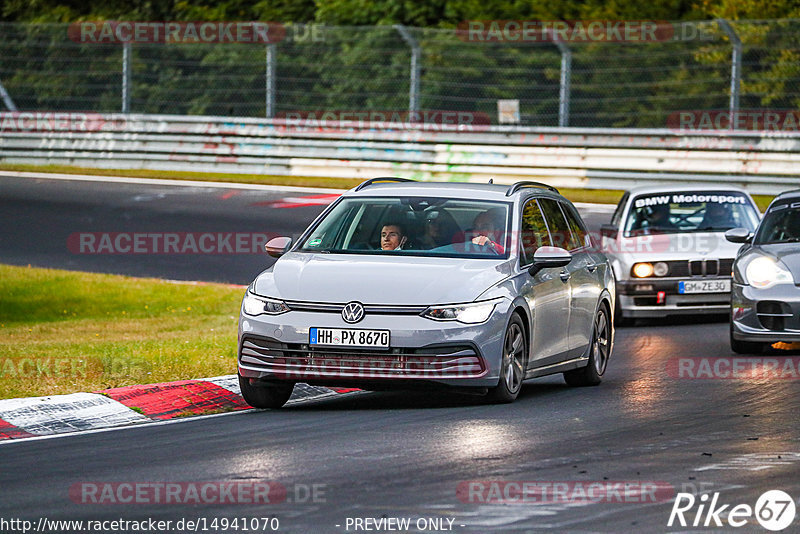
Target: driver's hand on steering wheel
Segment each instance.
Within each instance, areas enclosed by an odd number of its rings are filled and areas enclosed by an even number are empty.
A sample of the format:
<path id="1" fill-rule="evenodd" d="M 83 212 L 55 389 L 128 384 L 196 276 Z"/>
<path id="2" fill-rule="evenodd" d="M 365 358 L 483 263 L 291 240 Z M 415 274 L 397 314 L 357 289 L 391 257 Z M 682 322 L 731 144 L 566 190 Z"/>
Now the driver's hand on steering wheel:
<path id="1" fill-rule="evenodd" d="M 494 253 L 499 254 L 504 254 L 504 247 L 496 243 L 486 236 L 484 235 L 478 235 L 472 239 L 472 243 L 476 245 L 490 248 Z"/>

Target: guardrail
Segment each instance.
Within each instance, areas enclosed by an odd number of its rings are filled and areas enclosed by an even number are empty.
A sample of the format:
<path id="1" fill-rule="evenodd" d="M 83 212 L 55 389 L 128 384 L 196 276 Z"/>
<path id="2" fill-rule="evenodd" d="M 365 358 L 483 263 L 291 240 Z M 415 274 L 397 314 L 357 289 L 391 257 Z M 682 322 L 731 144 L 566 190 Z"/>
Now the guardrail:
<path id="1" fill-rule="evenodd" d="M 800 132 L 708 131 L 683 132 L 664 129 L 602 129 L 465 126 L 442 124 L 371 123 L 187 116 L 24 112 L 0 114 L 0 160 L 7 163 L 58 164 L 115 169 L 148 169 L 306 176 L 369 178 L 387 174 L 423 180 L 443 180 L 509 183 L 524 179 L 536 179 L 561 187 L 624 189 L 642 183 L 699 183 L 708 185 L 739 184 L 754 193 L 773 194 L 800 185 Z"/>

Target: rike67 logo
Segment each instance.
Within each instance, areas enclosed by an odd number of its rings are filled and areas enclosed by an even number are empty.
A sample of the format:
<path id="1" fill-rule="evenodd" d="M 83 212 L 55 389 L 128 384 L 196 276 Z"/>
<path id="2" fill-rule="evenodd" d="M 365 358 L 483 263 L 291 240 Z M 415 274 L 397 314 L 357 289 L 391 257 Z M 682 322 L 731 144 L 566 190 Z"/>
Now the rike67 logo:
<path id="1" fill-rule="evenodd" d="M 753 523 L 753 518 L 765 529 L 776 532 L 784 530 L 792 524 L 795 518 L 796 506 L 791 496 L 782 490 L 768 490 L 760 496 L 753 507 L 748 504 L 719 504 L 720 493 L 716 492 L 711 495 L 703 494 L 696 498 L 692 493 L 677 493 L 667 525 L 671 528 L 675 522 L 682 527 L 714 527 L 718 528 L 726 526 L 737 528 Z"/>

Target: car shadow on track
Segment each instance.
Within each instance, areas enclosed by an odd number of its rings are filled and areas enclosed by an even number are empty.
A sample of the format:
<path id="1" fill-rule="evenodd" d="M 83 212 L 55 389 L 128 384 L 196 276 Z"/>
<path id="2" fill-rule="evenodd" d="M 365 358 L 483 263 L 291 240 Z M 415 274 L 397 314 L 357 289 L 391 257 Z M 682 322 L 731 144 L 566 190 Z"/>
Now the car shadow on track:
<path id="1" fill-rule="evenodd" d="M 364 410 L 384 410 L 437 409 L 476 406 L 493 406 L 486 403 L 485 398 L 480 395 L 458 393 L 445 390 L 414 390 L 410 391 L 391 391 L 369 392 L 351 395 L 344 395 L 339 398 L 328 398 L 284 407 L 282 411 L 302 411 L 333 410 L 337 411 Z M 515 404 L 539 398 L 550 397 L 566 391 L 576 391 L 576 388 L 571 387 L 557 379 L 551 382 L 533 382 L 524 384 Z M 493 405 L 500 407 L 504 405 Z"/>
<path id="2" fill-rule="evenodd" d="M 720 324 L 729 322 L 729 316 L 726 314 L 714 314 L 710 315 L 669 316 L 664 318 L 643 318 L 635 319 L 632 325 L 616 326 L 615 329 L 633 330 L 643 327 L 661 327 L 704 324 Z"/>

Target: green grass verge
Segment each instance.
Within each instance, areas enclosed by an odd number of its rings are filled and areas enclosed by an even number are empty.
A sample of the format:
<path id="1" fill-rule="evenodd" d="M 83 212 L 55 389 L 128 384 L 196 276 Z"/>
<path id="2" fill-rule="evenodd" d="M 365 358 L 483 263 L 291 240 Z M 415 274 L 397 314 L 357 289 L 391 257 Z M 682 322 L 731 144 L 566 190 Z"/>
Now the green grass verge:
<path id="1" fill-rule="evenodd" d="M 339 189 L 349 189 L 361 183 L 363 179 L 333 178 L 224 173 L 206 173 L 136 169 L 109 169 L 87 168 L 59 165 L 29 165 L 0 163 L 0 170 L 27 172 L 46 172 L 67 174 L 108 175 L 126 177 L 183 180 L 199 180 L 223 182 L 315 187 Z M 573 202 L 581 202 L 611 204 L 617 204 L 625 190 L 601 190 L 570 188 L 560 188 L 560 193 Z M 754 195 L 754 199 L 763 212 L 774 197 L 765 195 Z"/>
<path id="2" fill-rule="evenodd" d="M 0 399 L 91 391 L 120 386 L 224 375 L 236 372 L 236 330 L 242 289 L 218 284 L 191 285 L 158 280 L 37 268 L 0 265 Z"/>

